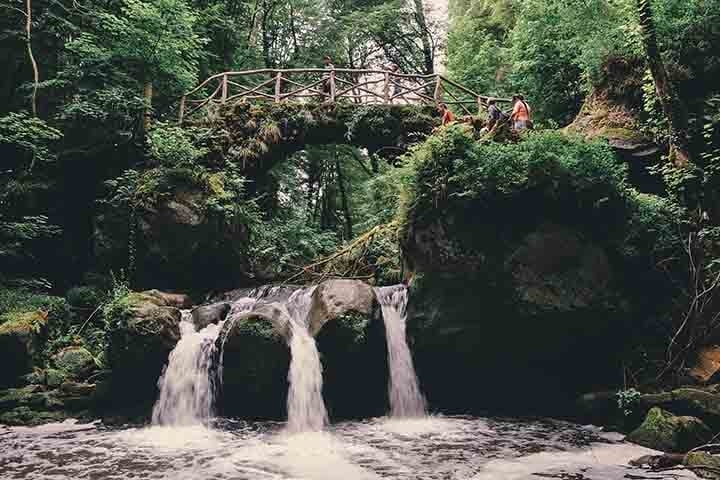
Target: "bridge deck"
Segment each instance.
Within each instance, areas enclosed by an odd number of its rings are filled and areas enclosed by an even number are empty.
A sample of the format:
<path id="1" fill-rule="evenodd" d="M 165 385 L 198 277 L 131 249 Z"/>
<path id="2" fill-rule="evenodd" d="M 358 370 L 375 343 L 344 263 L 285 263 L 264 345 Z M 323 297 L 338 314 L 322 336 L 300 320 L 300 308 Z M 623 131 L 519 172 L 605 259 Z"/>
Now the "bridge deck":
<path id="1" fill-rule="evenodd" d="M 303 102 L 316 101 L 328 103 L 347 102 L 360 105 L 367 104 L 389 105 L 394 104 L 426 104 L 435 105 L 442 103 L 455 106 L 468 115 L 484 110 L 490 97 L 478 94 L 470 89 L 439 74 L 421 75 L 400 73 L 387 70 L 334 68 L 335 69 L 305 68 L 301 69 L 265 69 L 223 72 L 210 77 L 181 98 L 179 118 L 180 123 L 187 117 L 210 107 L 235 102 Z M 509 102 L 509 99 L 496 99 L 501 102 Z"/>

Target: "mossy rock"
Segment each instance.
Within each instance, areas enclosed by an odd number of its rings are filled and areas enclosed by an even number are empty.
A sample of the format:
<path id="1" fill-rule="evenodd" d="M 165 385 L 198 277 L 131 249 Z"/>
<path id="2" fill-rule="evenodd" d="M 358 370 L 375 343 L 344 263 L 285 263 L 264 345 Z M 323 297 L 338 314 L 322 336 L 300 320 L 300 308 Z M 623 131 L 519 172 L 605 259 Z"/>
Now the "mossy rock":
<path id="1" fill-rule="evenodd" d="M 690 469 L 701 478 L 712 480 L 720 480 L 720 457 L 701 451 L 688 453 L 684 459 L 683 464 Z"/>
<path id="2" fill-rule="evenodd" d="M 36 357 L 40 350 L 47 331 L 48 313 L 44 311 L 24 312 L 8 313 L 0 316 L 0 363 L 2 367 L 0 371 L 0 386 L 8 386 L 18 384 L 21 376 L 31 371 Z"/>
<path id="3" fill-rule="evenodd" d="M 288 341 L 290 333 L 289 324 L 290 320 L 282 305 L 271 303 L 258 305 L 251 312 L 244 312 L 227 320 L 216 341 L 216 348 L 222 359 L 222 392 L 218 404 L 221 414 L 246 418 L 279 419 L 284 418 L 288 385 L 287 378 L 290 360 Z"/>
<path id="4" fill-rule="evenodd" d="M 62 411 L 48 411 L 36 410 L 26 406 L 22 406 L 0 413 L 0 424 L 30 426 L 35 426 L 53 422 L 58 422 L 68 419 L 68 414 Z"/>
<path id="5" fill-rule="evenodd" d="M 59 387 L 67 378 L 66 372 L 56 369 L 45 369 L 45 375 L 44 382 L 48 387 L 55 388 Z"/>
<path id="6" fill-rule="evenodd" d="M 649 411 L 642 425 L 628 435 L 626 440 L 651 449 L 667 452 L 683 453 L 707 442 L 712 438 L 712 432 L 702 421 L 694 417 L 684 416 L 676 416 L 655 406 Z"/>
<path id="7" fill-rule="evenodd" d="M 83 347 L 72 346 L 68 347 L 53 355 L 52 360 L 55 366 L 69 377 L 79 379 L 87 378 L 97 367 L 95 359 L 90 351 Z"/>
<path id="8" fill-rule="evenodd" d="M 309 317 L 309 331 L 315 338 L 323 366 L 323 394 L 330 418 L 337 419 L 383 415 L 387 410 L 387 352 L 384 327 L 379 303 L 372 287 L 362 281 L 335 279 L 325 281 L 318 285 L 312 295 Z"/>
<path id="9" fill-rule="evenodd" d="M 109 313 L 114 317 L 105 319 L 111 326 L 108 333 L 109 339 L 106 355 L 107 360 L 112 371 L 113 388 L 119 403 L 134 401 L 152 402 L 157 394 L 157 382 L 170 353 L 180 338 L 179 324 L 181 319 L 181 313 L 177 308 L 165 306 L 167 301 L 155 296 L 134 292 L 116 300 Z"/>
<path id="10" fill-rule="evenodd" d="M 646 409 L 657 407 L 670 411 L 677 415 L 685 415 L 697 417 L 710 426 L 715 429 L 720 428 L 720 394 L 710 391 L 698 388 L 685 387 L 665 392 L 650 394 L 645 394 L 641 396 L 640 401 L 641 406 Z"/>

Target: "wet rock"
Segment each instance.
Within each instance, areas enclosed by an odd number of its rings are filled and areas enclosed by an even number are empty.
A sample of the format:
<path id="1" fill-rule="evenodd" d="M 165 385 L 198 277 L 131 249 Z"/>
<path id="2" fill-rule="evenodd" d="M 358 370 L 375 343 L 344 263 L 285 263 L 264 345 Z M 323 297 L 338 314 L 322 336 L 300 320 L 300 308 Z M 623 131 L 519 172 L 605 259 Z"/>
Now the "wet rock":
<path id="1" fill-rule="evenodd" d="M 192 300 L 189 295 L 183 294 L 165 292 L 154 289 L 141 292 L 145 295 L 156 298 L 161 301 L 163 306 L 174 307 L 180 309 L 185 309 L 189 308 L 193 305 Z"/>
<path id="2" fill-rule="evenodd" d="M 208 305 L 203 305 L 192 310 L 192 319 L 196 330 L 200 330 L 211 324 L 216 324 L 223 320 L 224 320 L 231 308 L 230 302 L 221 302 Z"/>
<path id="3" fill-rule="evenodd" d="M 633 466 L 644 467 L 649 467 L 653 469 L 660 469 L 673 467 L 682 464 L 686 456 L 682 454 L 664 454 L 662 455 L 645 455 L 637 459 L 632 460 L 628 463 Z"/>
<path id="4" fill-rule="evenodd" d="M 179 324 L 182 314 L 178 308 L 167 306 L 167 300 L 154 296 L 137 293 L 132 293 L 122 301 L 127 307 L 117 311 L 117 318 L 106 319 L 110 325 L 107 357 L 112 373 L 113 386 L 120 404 L 130 402 L 153 402 L 157 392 L 157 381 L 168 359 L 168 355 L 180 338 Z"/>
<path id="5" fill-rule="evenodd" d="M 363 282 L 352 280 L 329 280 L 320 284 L 313 292 L 309 320 L 311 334 L 315 336 L 323 367 L 323 394 L 329 414 L 334 419 L 377 416 L 387 412 L 387 352 L 384 326 L 380 307 L 373 288 Z"/>
<path id="6" fill-rule="evenodd" d="M 626 440 L 651 449 L 675 453 L 685 452 L 705 443 L 713 437 L 709 428 L 700 420 L 694 417 L 684 416 L 676 416 L 657 407 L 649 411 L 642 425 L 628 435 Z"/>
<path id="7" fill-rule="evenodd" d="M 220 412 L 225 415 L 265 419 L 282 419 L 285 415 L 288 383 L 287 379 L 290 357 L 287 341 L 290 334 L 289 319 L 282 305 L 273 303 L 256 305 L 252 311 L 241 313 L 226 321 L 215 343 L 221 360 L 222 390 L 218 405 Z"/>
<path id="8" fill-rule="evenodd" d="M 90 375 L 97 367 L 94 357 L 86 348 L 74 346 L 68 347 L 53 355 L 52 360 L 55 366 L 67 376 L 78 379 L 83 379 Z"/>
<path id="9" fill-rule="evenodd" d="M 64 395 L 69 396 L 89 396 L 94 394 L 96 388 L 95 384 L 91 384 L 76 382 L 65 382 L 60 385 L 59 391 Z"/>
<path id="10" fill-rule="evenodd" d="M 348 313 L 356 313 L 369 318 L 379 309 L 374 291 L 369 285 L 361 281 L 353 280 L 337 279 L 324 281 L 313 291 L 309 320 L 309 326 L 311 335 L 315 336 L 328 321 L 337 319 Z"/>
<path id="11" fill-rule="evenodd" d="M 683 463 L 701 478 L 713 480 L 720 480 L 720 457 L 704 452 L 691 452 L 686 455 Z"/>
<path id="12" fill-rule="evenodd" d="M 60 411 L 38 411 L 26 406 L 22 406 L 0 413 L 0 424 L 15 425 L 21 425 L 34 426 L 52 422 L 58 422 L 67 419 L 67 413 Z"/>
<path id="13" fill-rule="evenodd" d="M 641 396 L 640 401 L 641 406 L 645 409 L 657 407 L 667 410 L 677 415 L 685 415 L 697 417 L 707 424 L 715 428 L 720 427 L 720 394 L 698 388 L 680 388 L 671 391 L 652 394 L 645 394 Z"/>
<path id="14" fill-rule="evenodd" d="M 31 312 L 6 314 L 0 316 L 0 356 L 0 386 L 14 386 L 19 384 L 21 376 L 26 374 L 32 370 L 33 360 L 40 348 L 47 328 L 48 314 L 43 311 L 33 311 Z"/>

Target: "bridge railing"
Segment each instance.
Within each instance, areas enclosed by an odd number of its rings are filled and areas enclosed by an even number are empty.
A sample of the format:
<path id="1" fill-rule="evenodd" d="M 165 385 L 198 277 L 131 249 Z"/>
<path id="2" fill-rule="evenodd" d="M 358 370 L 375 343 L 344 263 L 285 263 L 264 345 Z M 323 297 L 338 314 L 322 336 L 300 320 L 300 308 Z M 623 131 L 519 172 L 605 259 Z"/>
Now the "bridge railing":
<path id="1" fill-rule="evenodd" d="M 478 94 L 470 89 L 439 74 L 420 75 L 395 72 L 387 70 L 337 68 L 333 69 L 306 68 L 302 69 L 264 69 L 224 72 L 210 77 L 192 90 L 183 95 L 180 101 L 179 116 L 180 124 L 186 118 L 213 106 L 239 102 L 266 102 L 279 103 L 291 101 L 300 102 L 317 101 L 327 103 L 347 102 L 358 104 L 435 104 L 443 103 L 456 106 L 458 110 L 470 115 L 485 108 L 489 97 Z M 508 102 L 508 98 L 497 100 Z"/>

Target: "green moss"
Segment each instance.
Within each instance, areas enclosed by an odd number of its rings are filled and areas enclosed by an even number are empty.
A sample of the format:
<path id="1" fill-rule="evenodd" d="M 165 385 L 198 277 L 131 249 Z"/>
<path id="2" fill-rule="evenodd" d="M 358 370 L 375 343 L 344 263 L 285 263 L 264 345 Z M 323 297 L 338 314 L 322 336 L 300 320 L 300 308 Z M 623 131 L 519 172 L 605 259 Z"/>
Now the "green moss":
<path id="1" fill-rule="evenodd" d="M 649 411 L 642 425 L 628 436 L 627 440 L 652 449 L 673 452 L 685 452 L 706 442 L 713 436 L 710 430 L 700 419 L 692 417 L 677 417 L 659 408 L 655 407 Z"/>
<path id="2" fill-rule="evenodd" d="M 34 312 L 14 312 L 5 314 L 0 317 L 0 335 L 20 335 L 39 334 L 44 326 L 47 324 L 48 317 L 46 312 L 36 311 Z"/>
<path id="3" fill-rule="evenodd" d="M 63 421 L 68 417 L 66 413 L 61 411 L 38 411 L 26 406 L 18 407 L 0 414 L 0 424 L 15 425 L 21 425 L 34 426 L 46 423 Z"/>
<path id="4" fill-rule="evenodd" d="M 611 127 L 605 127 L 598 132 L 598 136 L 610 140 L 615 139 L 639 143 L 646 142 L 649 140 L 640 132 L 629 128 Z"/>
<path id="5" fill-rule="evenodd" d="M 97 366 L 94 358 L 91 352 L 82 347 L 68 347 L 59 352 L 53 357 L 53 361 L 57 368 L 63 372 L 68 376 L 74 378 L 83 378 L 90 374 Z"/>

